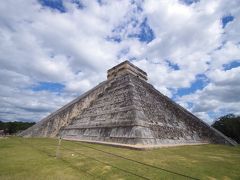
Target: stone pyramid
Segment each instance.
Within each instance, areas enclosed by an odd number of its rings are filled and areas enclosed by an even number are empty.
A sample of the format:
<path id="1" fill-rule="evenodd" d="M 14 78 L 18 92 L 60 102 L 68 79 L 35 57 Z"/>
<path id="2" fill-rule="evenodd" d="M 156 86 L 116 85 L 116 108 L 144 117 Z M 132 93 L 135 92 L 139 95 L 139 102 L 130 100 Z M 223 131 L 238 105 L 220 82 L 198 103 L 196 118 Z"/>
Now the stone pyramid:
<path id="1" fill-rule="evenodd" d="M 217 143 L 234 145 L 234 142 L 229 139 L 221 133 L 210 126 L 167 97 L 162 94 L 154 88 L 151 84 L 147 83 L 147 74 L 142 70 L 132 64 L 128 60 L 108 70 L 108 79 L 97 86 L 44 119 L 32 127 L 21 133 L 22 136 L 36 136 L 51 137 L 60 136 L 65 139 L 104 143 L 147 146 L 164 145 L 190 144 L 209 143 Z"/>

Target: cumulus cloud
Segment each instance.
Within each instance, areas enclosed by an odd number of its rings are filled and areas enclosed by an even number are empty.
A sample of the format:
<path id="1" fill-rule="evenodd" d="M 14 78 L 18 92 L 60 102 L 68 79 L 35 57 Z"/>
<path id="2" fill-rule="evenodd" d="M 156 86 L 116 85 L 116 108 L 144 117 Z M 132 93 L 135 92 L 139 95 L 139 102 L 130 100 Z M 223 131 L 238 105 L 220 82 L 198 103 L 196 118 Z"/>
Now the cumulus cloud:
<path id="1" fill-rule="evenodd" d="M 49 0 L 31 0 L 27 1 L 21 0 L 10 0 L 0 2 L 0 69 L 1 99 L 0 120 L 22 120 L 37 121 L 49 113 L 55 110 L 74 98 L 106 79 L 106 70 L 126 59 L 129 59 L 148 73 L 149 81 L 159 90 L 180 103 L 200 117 L 209 122 L 218 116 L 227 113 L 239 113 L 239 65 L 233 68 L 231 64 L 240 60 L 239 34 L 240 10 L 237 0 L 229 1 L 224 0 L 214 1 L 201 0 L 197 1 L 176 0 L 162 1 L 151 0 L 147 1 L 138 0 L 134 1 L 127 0 L 117 1 L 86 1 L 56 0 L 57 5 L 49 5 Z M 55 89 L 33 89 L 40 83 L 44 83 L 50 86 L 56 83 L 64 87 L 60 92 Z M 207 82 L 200 87 L 193 87 L 199 79 L 199 75 L 204 75 Z M 231 16 L 232 20 L 223 25 L 222 17 Z M 179 89 L 187 89 L 184 95 L 179 93 Z M 230 69 L 223 69 L 230 64 Z"/>
<path id="2" fill-rule="evenodd" d="M 227 112 L 227 113 L 231 113 L 240 114 L 240 98 L 239 94 L 240 90 L 240 76 L 239 78 L 240 71 L 240 67 L 225 71 L 217 69 L 217 70 L 209 72 L 208 75 L 210 82 L 208 85 L 201 90 L 199 90 L 195 93 L 186 95 L 181 97 L 178 101 L 189 103 L 184 106 L 190 109 L 190 110 L 204 119 L 208 120 L 209 124 L 213 121 L 213 117 L 216 117 L 222 115 Z M 193 102 L 193 105 L 188 105 Z"/>

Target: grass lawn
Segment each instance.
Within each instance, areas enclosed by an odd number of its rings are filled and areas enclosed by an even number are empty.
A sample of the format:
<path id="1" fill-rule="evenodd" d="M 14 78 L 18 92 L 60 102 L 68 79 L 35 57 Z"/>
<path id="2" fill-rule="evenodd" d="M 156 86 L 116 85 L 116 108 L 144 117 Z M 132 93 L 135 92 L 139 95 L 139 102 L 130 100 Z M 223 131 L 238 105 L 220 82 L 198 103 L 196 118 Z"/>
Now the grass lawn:
<path id="1" fill-rule="evenodd" d="M 9 179 L 24 180 L 41 179 L 45 180 L 52 179 L 68 179 L 66 180 L 76 179 L 164 179 L 240 179 L 240 146 L 234 147 L 219 145 L 207 145 L 187 146 L 163 148 L 146 151 L 133 150 L 107 146 L 77 142 L 66 141 L 62 140 L 59 154 L 59 158 L 55 158 L 58 140 L 54 139 L 40 138 L 22 138 L 12 137 L 6 139 L 0 138 L 0 179 Z"/>

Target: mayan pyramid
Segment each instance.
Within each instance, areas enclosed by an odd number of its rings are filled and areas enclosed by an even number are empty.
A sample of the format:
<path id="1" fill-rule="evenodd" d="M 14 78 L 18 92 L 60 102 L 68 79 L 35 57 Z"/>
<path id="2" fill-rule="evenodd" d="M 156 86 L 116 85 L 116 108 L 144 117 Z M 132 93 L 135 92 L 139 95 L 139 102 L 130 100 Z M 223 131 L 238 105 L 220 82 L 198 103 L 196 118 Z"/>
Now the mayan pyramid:
<path id="1" fill-rule="evenodd" d="M 162 145 L 212 143 L 228 144 L 235 145 L 232 141 L 222 134 L 167 97 L 162 94 L 147 82 L 147 74 L 127 60 L 108 70 L 108 79 L 76 99 L 50 115 L 41 121 L 20 134 L 23 136 L 30 137 L 53 137 L 60 136 L 65 139 L 104 143 L 132 145 Z"/>

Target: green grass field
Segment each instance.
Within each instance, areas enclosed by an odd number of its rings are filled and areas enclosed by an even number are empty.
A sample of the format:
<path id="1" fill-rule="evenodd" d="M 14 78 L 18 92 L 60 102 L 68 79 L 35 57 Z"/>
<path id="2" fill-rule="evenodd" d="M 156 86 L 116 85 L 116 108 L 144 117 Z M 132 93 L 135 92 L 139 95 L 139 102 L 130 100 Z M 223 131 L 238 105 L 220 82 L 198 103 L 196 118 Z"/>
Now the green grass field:
<path id="1" fill-rule="evenodd" d="M 57 139 L 35 138 L 23 138 L 11 137 L 13 138 L 0 139 L 0 179 L 15 179 L 19 180 L 36 179 L 68 179 L 66 180 L 76 179 L 164 179 L 240 179 L 240 147 L 233 147 L 221 145 L 209 145 L 187 146 L 165 148 L 143 151 L 133 150 L 94 144 L 66 141 L 62 141 L 59 153 L 59 158 L 56 158 L 56 152 L 58 141 Z"/>

